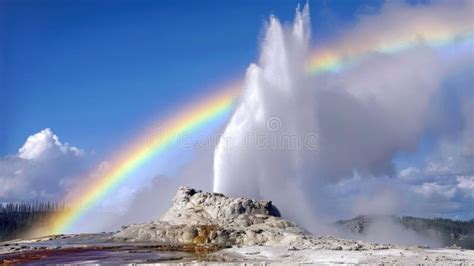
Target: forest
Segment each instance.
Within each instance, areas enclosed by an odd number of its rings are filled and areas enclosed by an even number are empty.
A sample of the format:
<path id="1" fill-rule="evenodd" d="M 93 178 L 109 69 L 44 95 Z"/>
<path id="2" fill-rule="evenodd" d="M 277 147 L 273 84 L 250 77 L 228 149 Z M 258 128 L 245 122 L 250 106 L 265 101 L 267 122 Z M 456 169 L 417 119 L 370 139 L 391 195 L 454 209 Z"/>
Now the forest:
<path id="1" fill-rule="evenodd" d="M 404 227 L 415 231 L 421 233 L 432 231 L 437 232 L 445 246 L 449 246 L 454 244 L 461 247 L 469 249 L 474 249 L 474 219 L 467 221 L 463 221 L 440 218 L 428 219 L 430 218 L 422 218 L 407 216 L 398 218 L 399 223 L 403 225 Z"/>
<path id="2" fill-rule="evenodd" d="M 45 224 L 50 216 L 67 210 L 66 209 L 65 205 L 56 204 L 48 202 L 44 203 L 38 203 L 29 204 L 25 203 L 16 203 L 0 204 L 0 241 L 10 240 L 24 236 L 28 232 L 35 226 Z"/>

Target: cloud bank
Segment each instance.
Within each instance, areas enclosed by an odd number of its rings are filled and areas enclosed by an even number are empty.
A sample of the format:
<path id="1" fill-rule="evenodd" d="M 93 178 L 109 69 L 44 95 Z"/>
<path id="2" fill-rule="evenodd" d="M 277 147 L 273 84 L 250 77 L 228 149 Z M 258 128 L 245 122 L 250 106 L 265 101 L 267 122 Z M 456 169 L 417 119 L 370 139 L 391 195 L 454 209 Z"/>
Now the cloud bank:
<path id="1" fill-rule="evenodd" d="M 17 154 L 6 156 L 0 159 L 0 200 L 4 202 L 53 201 L 60 201 L 65 192 L 76 182 L 80 182 L 77 178 L 80 172 L 84 170 L 84 151 L 67 143 L 61 143 L 58 137 L 48 128 L 28 137 L 25 143 L 19 150 Z"/>

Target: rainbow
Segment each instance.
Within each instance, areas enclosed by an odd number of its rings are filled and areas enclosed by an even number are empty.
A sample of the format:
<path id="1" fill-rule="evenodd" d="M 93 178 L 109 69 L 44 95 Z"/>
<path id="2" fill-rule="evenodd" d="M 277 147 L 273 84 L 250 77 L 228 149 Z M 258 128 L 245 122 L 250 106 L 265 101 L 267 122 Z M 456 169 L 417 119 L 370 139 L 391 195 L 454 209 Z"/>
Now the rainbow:
<path id="1" fill-rule="evenodd" d="M 113 165 L 112 170 L 98 180 L 89 184 L 85 188 L 81 188 L 80 196 L 74 199 L 77 205 L 53 218 L 49 225 L 47 234 L 55 234 L 67 232 L 70 228 L 78 219 L 98 202 L 99 202 L 129 177 L 136 170 L 150 159 L 163 153 L 177 141 L 188 134 L 204 127 L 218 117 L 224 115 L 228 116 L 232 109 L 233 103 L 240 91 L 240 86 L 238 83 L 222 90 L 186 108 L 175 116 L 155 126 L 136 143 L 127 149 L 125 149 Z"/>
<path id="2" fill-rule="evenodd" d="M 468 41 L 473 39 L 474 35 L 472 31 L 468 29 L 456 30 L 448 30 L 442 31 L 430 29 L 426 31 L 421 30 L 417 31 L 407 31 L 385 38 L 379 38 L 366 43 L 362 42 L 358 45 L 344 43 L 328 45 L 328 47 L 337 47 L 332 49 L 316 49 L 311 56 L 306 67 L 307 71 L 311 73 L 334 72 L 338 72 L 347 67 L 355 65 L 371 55 L 375 53 L 384 54 L 395 54 L 419 46 L 427 46 L 431 48 L 438 49 L 446 47 L 451 45 Z"/>
<path id="3" fill-rule="evenodd" d="M 79 218 L 118 187 L 138 169 L 150 159 L 162 154 L 179 138 L 203 128 L 218 117 L 229 115 L 240 92 L 241 82 L 217 91 L 214 95 L 206 96 L 203 100 L 189 106 L 167 120 L 152 127 L 151 131 L 138 138 L 138 141 L 123 151 L 114 162 L 109 173 L 79 189 L 78 196 L 74 200 L 78 205 L 54 217 L 46 230 L 48 234 L 55 234 L 67 232 L 75 225 Z M 391 54 L 415 47 L 421 43 L 434 48 L 440 48 L 466 40 L 472 40 L 473 36 L 472 31 L 448 29 L 443 31 L 430 28 L 428 30 L 418 28 L 412 31 L 408 29 L 394 37 L 381 38 L 361 43 L 357 45 L 343 42 L 329 45 L 333 49 L 315 49 L 308 61 L 307 68 L 308 73 L 313 74 L 328 72 L 337 72 L 360 61 L 374 53 L 386 53 Z M 154 132 L 161 132 L 157 135 L 153 135 Z"/>

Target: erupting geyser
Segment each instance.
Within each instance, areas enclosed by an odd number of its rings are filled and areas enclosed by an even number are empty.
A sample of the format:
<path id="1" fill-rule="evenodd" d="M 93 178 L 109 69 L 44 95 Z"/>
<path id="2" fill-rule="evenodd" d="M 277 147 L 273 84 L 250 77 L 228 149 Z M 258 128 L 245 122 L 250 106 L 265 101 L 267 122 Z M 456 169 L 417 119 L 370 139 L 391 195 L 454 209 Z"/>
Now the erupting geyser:
<path id="1" fill-rule="evenodd" d="M 298 6 L 293 26 L 282 25 L 276 17 L 270 17 L 258 64 L 252 64 L 248 67 L 245 78 L 242 99 L 226 128 L 215 151 L 214 160 L 214 179 L 213 190 L 233 196 L 262 199 L 266 198 L 274 200 L 284 210 L 286 217 L 295 218 L 306 226 L 314 221 L 312 212 L 315 208 L 308 205 L 304 191 L 300 188 L 316 164 L 312 161 L 317 148 L 317 120 L 315 116 L 315 91 L 310 84 L 310 74 L 306 70 L 307 59 L 309 55 L 310 27 L 309 9 L 307 4 L 301 11 Z M 297 203 L 301 209 L 293 207 Z"/>
<path id="2" fill-rule="evenodd" d="M 302 169 L 308 169 L 309 163 L 306 159 L 313 157 L 302 154 L 308 152 L 314 152 L 314 149 L 305 149 L 305 140 L 310 132 L 316 132 L 315 108 L 313 104 L 308 104 L 314 97 L 313 92 L 308 85 L 308 74 L 305 69 L 310 37 L 310 30 L 309 9 L 307 5 L 301 10 L 297 8 L 295 21 L 291 27 L 285 27 L 275 17 L 271 16 L 262 47 L 259 64 L 252 64 L 248 67 L 245 79 L 243 96 L 241 102 L 226 128 L 215 151 L 214 166 L 214 191 L 233 195 L 260 198 L 275 194 L 277 187 L 288 189 L 297 184 L 297 178 L 303 177 Z"/>

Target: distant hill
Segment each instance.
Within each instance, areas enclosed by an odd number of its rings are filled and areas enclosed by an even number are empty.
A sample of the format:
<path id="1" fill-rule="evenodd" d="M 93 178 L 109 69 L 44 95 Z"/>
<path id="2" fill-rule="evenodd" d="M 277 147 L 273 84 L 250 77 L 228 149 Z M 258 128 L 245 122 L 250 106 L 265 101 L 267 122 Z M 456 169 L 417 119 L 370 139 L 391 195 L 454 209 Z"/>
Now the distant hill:
<path id="1" fill-rule="evenodd" d="M 403 228 L 409 229 L 426 236 L 433 236 L 433 234 L 442 241 L 444 246 L 452 246 L 453 244 L 466 249 L 474 249 L 474 219 L 467 221 L 461 221 L 442 218 L 436 218 L 432 219 L 406 216 L 403 217 L 391 216 L 361 215 L 349 220 L 340 220 L 336 222 L 336 224 L 353 233 L 363 235 L 367 233 L 371 225 L 377 222 L 391 221 L 399 225 Z"/>

